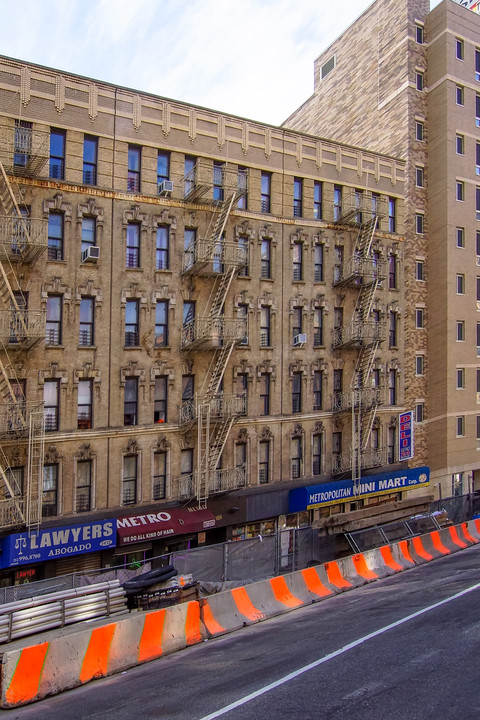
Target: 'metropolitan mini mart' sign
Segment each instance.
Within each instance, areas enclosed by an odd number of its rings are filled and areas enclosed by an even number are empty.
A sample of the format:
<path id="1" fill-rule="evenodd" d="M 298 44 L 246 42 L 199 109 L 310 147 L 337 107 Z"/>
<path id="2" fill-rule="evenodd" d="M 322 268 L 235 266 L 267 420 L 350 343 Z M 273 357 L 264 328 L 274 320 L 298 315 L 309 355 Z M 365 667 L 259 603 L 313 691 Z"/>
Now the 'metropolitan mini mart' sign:
<path id="1" fill-rule="evenodd" d="M 452 0 L 455 2 L 460 5 L 473 11 L 480 14 L 480 0 Z"/>
<path id="2" fill-rule="evenodd" d="M 390 473 L 385 473 L 364 477 L 355 485 L 351 479 L 342 481 L 326 483 L 298 488 L 290 491 L 289 500 L 289 512 L 297 512 L 309 509 L 313 509 L 328 505 L 333 505 L 374 495 L 381 495 L 429 486 L 430 467 L 425 466 L 417 468 L 397 471 Z"/>

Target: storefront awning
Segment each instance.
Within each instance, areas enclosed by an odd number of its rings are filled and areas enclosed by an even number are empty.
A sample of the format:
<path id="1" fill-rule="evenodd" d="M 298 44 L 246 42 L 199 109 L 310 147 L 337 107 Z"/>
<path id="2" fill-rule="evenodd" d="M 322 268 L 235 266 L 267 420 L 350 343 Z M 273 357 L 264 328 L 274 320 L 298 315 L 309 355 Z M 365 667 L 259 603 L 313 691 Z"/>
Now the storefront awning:
<path id="1" fill-rule="evenodd" d="M 158 512 L 139 515 L 124 516 L 117 519 L 118 545 L 124 545 L 177 535 L 196 533 L 215 527 L 215 517 L 209 509 L 187 508 L 170 508 Z"/>

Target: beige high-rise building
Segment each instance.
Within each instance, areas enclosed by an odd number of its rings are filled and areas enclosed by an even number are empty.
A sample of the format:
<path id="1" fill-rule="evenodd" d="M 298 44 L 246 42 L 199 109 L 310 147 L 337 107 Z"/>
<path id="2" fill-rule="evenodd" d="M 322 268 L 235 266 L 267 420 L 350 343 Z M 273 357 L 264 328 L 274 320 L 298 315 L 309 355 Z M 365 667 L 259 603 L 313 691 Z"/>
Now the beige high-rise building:
<path id="1" fill-rule="evenodd" d="M 480 16 L 453 0 L 444 0 L 430 12 L 428 0 L 377 0 L 315 62 L 315 93 L 283 124 L 289 128 L 330 137 L 401 157 L 406 159 L 405 272 L 405 303 L 402 316 L 405 332 L 405 404 L 416 411 L 414 464 L 423 462 L 431 467 L 431 483 L 437 497 L 456 495 L 480 489 L 480 69 Z"/>
<path id="2" fill-rule="evenodd" d="M 335 512 L 366 513 L 380 502 L 412 507 L 398 478 L 405 475 L 398 453 L 398 414 L 406 408 L 404 347 L 405 285 L 411 297 L 413 281 L 403 273 L 405 246 L 404 191 L 409 188 L 401 147 L 367 149 L 371 137 L 328 140 L 327 136 L 270 126 L 7 58 L 0 58 L 1 261 L 0 368 L 1 584 L 16 582 L 18 567 L 32 579 L 84 568 L 142 559 L 168 551 L 271 532 L 279 525 L 294 527 Z M 356 493 L 292 510 L 290 489 L 353 482 Z M 362 486 L 362 478 L 384 472 L 398 479 L 392 484 Z M 418 306 L 425 308 L 424 279 L 418 282 Z M 424 354 L 426 330 L 422 328 L 415 346 Z M 419 258 L 426 267 L 426 247 L 418 245 Z M 419 378 L 416 396 L 427 395 Z M 418 211 L 426 211 L 421 187 Z M 425 141 L 416 140 L 421 158 Z"/>

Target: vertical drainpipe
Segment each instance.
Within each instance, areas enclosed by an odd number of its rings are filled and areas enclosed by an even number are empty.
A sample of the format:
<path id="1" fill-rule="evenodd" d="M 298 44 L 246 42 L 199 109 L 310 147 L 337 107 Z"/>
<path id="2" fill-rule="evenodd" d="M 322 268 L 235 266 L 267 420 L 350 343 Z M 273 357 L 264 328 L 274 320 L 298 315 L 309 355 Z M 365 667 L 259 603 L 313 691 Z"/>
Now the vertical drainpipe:
<path id="1" fill-rule="evenodd" d="M 281 272 L 281 321 L 281 346 L 282 350 L 281 357 L 280 379 L 282 391 L 281 396 L 281 415 L 283 415 L 284 407 L 283 389 L 284 387 L 284 353 L 285 349 L 283 329 L 284 295 L 284 272 L 285 250 L 285 226 L 282 220 L 281 227 L 281 251 L 282 255 Z M 282 129 L 282 205 L 281 210 L 283 219 L 285 213 L 284 201 L 285 195 L 285 131 Z M 281 429 L 280 440 L 280 469 L 282 475 L 283 453 L 283 437 L 284 423 L 281 419 L 280 425 Z"/>
<path id="2" fill-rule="evenodd" d="M 111 219 L 110 242 L 110 296 L 109 319 L 109 328 L 110 334 L 108 356 L 108 379 L 107 390 L 108 394 L 107 427 L 111 428 L 111 406 L 110 402 L 111 396 L 112 364 L 112 337 L 111 337 L 113 325 L 113 273 L 114 251 L 114 196 L 112 194 L 111 203 Z M 114 95 L 113 143 L 112 176 L 111 180 L 112 184 L 112 193 L 114 191 L 115 177 L 116 130 L 117 89 L 115 86 Z M 108 435 L 107 442 L 107 508 L 109 504 L 110 492 L 110 463 L 111 439 Z"/>

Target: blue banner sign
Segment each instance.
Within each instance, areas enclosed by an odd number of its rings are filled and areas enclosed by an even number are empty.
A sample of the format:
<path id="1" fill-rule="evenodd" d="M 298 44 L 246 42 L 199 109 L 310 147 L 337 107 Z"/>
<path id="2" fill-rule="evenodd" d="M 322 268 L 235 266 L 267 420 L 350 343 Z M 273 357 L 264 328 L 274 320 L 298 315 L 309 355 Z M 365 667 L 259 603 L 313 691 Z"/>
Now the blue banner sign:
<path id="1" fill-rule="evenodd" d="M 43 530 L 9 535 L 0 542 L 0 568 L 6 568 L 23 564 L 39 562 L 108 549 L 116 546 L 116 520 L 111 519 Z"/>
<path id="2" fill-rule="evenodd" d="M 414 452 L 414 441 L 413 430 L 414 424 L 413 411 L 408 411 L 399 415 L 399 460 L 402 461 L 413 458 Z"/>
<path id="3" fill-rule="evenodd" d="M 425 487 L 429 485 L 430 468 L 426 466 L 422 467 L 379 474 L 365 477 L 354 483 L 352 479 L 297 488 L 290 491 L 289 496 L 289 512 L 295 512 L 348 502 L 374 495 L 380 495 Z"/>

